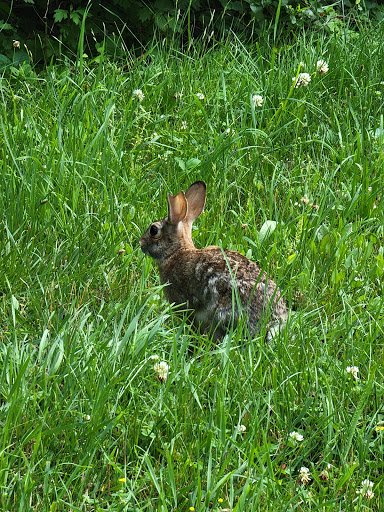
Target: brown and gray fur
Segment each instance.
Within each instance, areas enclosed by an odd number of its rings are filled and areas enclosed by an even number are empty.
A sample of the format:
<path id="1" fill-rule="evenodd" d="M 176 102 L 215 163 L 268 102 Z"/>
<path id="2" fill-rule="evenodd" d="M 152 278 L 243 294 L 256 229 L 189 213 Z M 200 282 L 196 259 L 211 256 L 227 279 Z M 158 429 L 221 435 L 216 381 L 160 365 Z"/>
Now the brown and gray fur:
<path id="1" fill-rule="evenodd" d="M 247 325 L 252 336 L 258 331 L 260 322 L 263 318 L 270 327 L 270 333 L 284 326 L 287 319 L 287 308 L 276 285 L 256 264 L 239 253 L 212 246 L 201 249 L 196 248 L 192 240 L 192 223 L 203 211 L 206 195 L 206 184 L 202 181 L 198 181 L 191 185 L 185 194 L 181 191 L 175 196 L 168 194 L 168 217 L 153 223 L 143 235 L 140 240 L 142 251 L 154 258 L 158 265 L 162 284 L 167 284 L 164 290 L 168 301 L 177 305 L 184 305 L 191 310 L 194 323 L 204 332 L 213 332 L 215 339 L 222 338 L 231 327 L 236 327 L 242 312 L 246 314 Z"/>

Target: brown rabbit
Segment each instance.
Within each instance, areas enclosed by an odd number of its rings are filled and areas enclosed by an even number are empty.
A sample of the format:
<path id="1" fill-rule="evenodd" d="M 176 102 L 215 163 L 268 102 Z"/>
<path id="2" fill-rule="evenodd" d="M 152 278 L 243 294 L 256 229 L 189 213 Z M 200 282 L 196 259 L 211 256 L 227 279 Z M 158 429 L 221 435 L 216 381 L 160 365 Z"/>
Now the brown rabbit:
<path id="1" fill-rule="evenodd" d="M 200 328 L 201 332 L 213 332 L 215 339 L 222 338 L 231 327 L 236 327 L 242 312 L 246 313 L 247 325 L 252 336 L 258 331 L 260 320 L 265 319 L 269 326 L 269 335 L 273 335 L 275 331 L 284 326 L 287 319 L 287 308 L 276 285 L 254 262 L 237 252 L 210 246 L 203 249 L 197 249 L 192 240 L 192 222 L 203 212 L 206 196 L 206 184 L 202 181 L 197 181 L 191 185 L 185 194 L 182 190 L 175 196 L 168 194 L 168 217 L 153 223 L 140 239 L 140 245 L 143 252 L 151 256 L 158 264 L 161 283 L 167 285 L 164 290 L 168 301 L 177 305 L 185 305 L 191 310 L 194 323 Z"/>

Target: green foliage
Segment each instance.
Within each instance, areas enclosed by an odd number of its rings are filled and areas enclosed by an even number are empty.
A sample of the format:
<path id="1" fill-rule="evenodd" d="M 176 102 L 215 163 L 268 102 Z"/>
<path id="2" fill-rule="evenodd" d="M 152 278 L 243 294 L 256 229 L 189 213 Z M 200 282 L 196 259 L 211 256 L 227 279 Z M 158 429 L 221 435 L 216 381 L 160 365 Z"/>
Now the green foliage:
<path id="1" fill-rule="evenodd" d="M 185 45 L 209 32 L 219 39 L 226 31 L 235 29 L 244 38 L 259 37 L 270 25 L 274 25 L 274 38 L 305 28 L 323 30 L 330 33 L 350 32 L 373 19 L 378 20 L 383 18 L 384 8 L 373 1 L 361 0 L 354 2 L 347 0 L 331 3 L 325 0 L 251 0 L 235 1 L 217 0 L 207 3 L 200 0 L 182 0 L 176 3 L 172 0 L 158 0 L 149 3 L 138 0 L 115 0 L 112 5 L 96 2 L 88 3 L 85 28 L 84 52 L 95 58 L 102 44 L 106 53 L 114 56 L 124 53 L 125 49 L 133 46 L 141 48 L 151 41 L 155 32 L 170 42 L 177 36 Z M 12 41 L 20 41 L 23 48 L 27 46 L 34 56 L 35 62 L 46 65 L 53 59 L 64 55 L 73 57 L 77 52 L 83 18 L 85 11 L 84 2 L 77 0 L 54 1 L 40 0 L 17 0 L 11 3 L 0 3 L 0 56 L 12 59 Z"/>
<path id="2" fill-rule="evenodd" d="M 130 51 L 114 62 L 102 52 L 92 60 L 79 51 L 77 60 L 50 66 L 39 75 L 7 76 L 0 81 L 0 327 L 0 510 L 160 511 L 171 510 L 315 510 L 338 511 L 383 510 L 384 421 L 383 392 L 384 273 L 383 194 L 383 33 L 380 27 L 355 34 L 314 32 L 276 41 L 273 28 L 255 44 L 245 46 L 233 32 L 218 42 L 206 35 L 186 49 L 154 40 L 139 60 Z M 175 193 L 200 178 L 207 182 L 208 198 L 205 211 L 195 224 L 193 234 L 197 247 L 215 244 L 238 250 L 259 263 L 279 284 L 293 313 L 285 330 L 269 342 L 262 334 L 249 341 L 241 327 L 217 345 L 197 333 L 165 303 L 154 264 L 139 251 L 139 237 L 152 221 L 166 215 L 166 192 Z M 160 381 L 152 355 L 169 364 L 168 378 Z M 294 86 L 300 71 L 310 74 L 309 85 Z M 330 69 L 321 75 L 317 70 L 317 60 L 326 60 Z M 308 467 L 310 480 L 303 483 L 301 467 Z M 370 499 L 362 481 L 374 482 Z"/>

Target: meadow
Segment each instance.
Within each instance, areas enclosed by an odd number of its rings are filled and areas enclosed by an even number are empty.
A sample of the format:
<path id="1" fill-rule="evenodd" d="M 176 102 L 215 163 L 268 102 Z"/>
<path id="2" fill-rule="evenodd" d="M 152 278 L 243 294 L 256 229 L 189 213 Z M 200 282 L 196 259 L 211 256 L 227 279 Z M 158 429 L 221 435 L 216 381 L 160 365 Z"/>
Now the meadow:
<path id="1" fill-rule="evenodd" d="M 53 65 L 38 75 L 29 68 L 0 79 L 0 227 L 1 231 L 0 286 L 0 509 L 6 511 L 246 511 L 298 510 L 345 511 L 384 510 L 384 379 L 383 352 L 384 329 L 383 102 L 384 94 L 383 29 L 374 28 L 342 34 L 302 33 L 282 43 L 267 35 L 246 46 L 232 33 L 218 40 L 210 34 L 182 48 L 177 42 L 154 41 L 138 58 L 123 47 L 123 56 L 115 60 L 102 51 L 95 60 L 84 56 Z M 139 250 L 139 238 L 150 223 L 167 215 L 166 192 L 176 193 L 201 178 L 207 182 L 207 205 L 194 226 L 195 246 L 217 245 L 239 251 L 258 263 L 279 285 L 292 312 L 286 329 L 269 342 L 265 337 L 265 326 L 253 341 L 239 328 L 217 344 L 193 331 L 185 317 L 179 318 L 164 298 L 155 264 Z M 160 380 L 154 368 L 162 361 L 169 367 Z"/>

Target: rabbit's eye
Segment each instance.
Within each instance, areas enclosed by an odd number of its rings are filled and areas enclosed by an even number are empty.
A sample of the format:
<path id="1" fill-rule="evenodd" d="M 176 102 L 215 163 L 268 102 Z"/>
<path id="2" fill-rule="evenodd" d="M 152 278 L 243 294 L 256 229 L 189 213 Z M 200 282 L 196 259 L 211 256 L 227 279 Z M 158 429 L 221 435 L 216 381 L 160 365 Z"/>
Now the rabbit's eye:
<path id="1" fill-rule="evenodd" d="M 150 234 L 151 236 L 155 236 L 157 235 L 159 230 L 157 226 L 153 225 L 150 228 Z"/>

